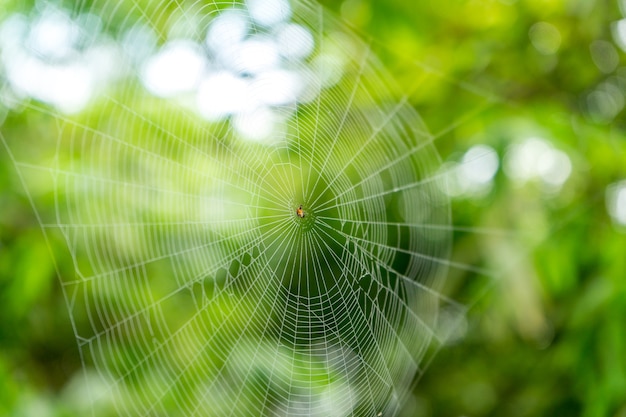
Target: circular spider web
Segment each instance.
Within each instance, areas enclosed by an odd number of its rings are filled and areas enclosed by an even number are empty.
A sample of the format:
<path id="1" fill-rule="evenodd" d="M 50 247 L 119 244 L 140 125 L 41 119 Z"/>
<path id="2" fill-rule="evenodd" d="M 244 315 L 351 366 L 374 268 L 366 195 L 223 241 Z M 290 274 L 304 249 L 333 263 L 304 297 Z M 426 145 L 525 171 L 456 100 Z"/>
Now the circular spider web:
<path id="1" fill-rule="evenodd" d="M 42 87 L 33 92 L 6 68 L 8 81 L 18 91 L 50 106 L 31 104 L 54 121 L 55 150 L 47 168 L 15 163 L 24 170 L 35 169 L 50 175 L 56 209 L 52 220 L 41 219 L 44 229 L 57 231 L 68 249 L 74 271 L 60 274 L 85 366 L 95 370 L 91 393 L 95 413 L 124 415 L 245 416 L 278 415 L 327 416 L 389 416 L 397 414 L 416 377 L 423 372 L 433 345 L 442 343 L 436 329 L 449 250 L 450 212 L 439 178 L 440 159 L 418 114 L 406 103 L 369 47 L 337 20 L 311 1 L 261 0 L 193 3 L 97 1 L 67 9 L 48 5 L 56 21 L 65 21 L 72 51 L 49 59 L 57 69 L 78 56 L 87 69 L 105 64 L 94 51 L 107 51 L 109 71 L 73 78 L 60 97 Z M 21 34 L 27 40 L 36 29 L 23 27 Z M 40 57 L 46 46 L 34 43 Z"/>

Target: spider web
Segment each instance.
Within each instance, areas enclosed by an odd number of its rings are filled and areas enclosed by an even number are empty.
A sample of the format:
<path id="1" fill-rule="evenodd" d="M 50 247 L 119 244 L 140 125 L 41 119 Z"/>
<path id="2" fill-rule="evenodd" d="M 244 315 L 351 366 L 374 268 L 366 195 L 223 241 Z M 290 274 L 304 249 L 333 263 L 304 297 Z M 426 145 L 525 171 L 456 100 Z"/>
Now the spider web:
<path id="1" fill-rule="evenodd" d="M 126 54 L 119 52 L 120 72 L 115 80 L 96 79 L 99 90 L 87 95 L 91 106 L 83 112 L 78 99 L 69 106 L 44 95 L 36 101 L 14 101 L 40 114 L 49 128 L 34 149 L 11 148 L 11 155 L 58 262 L 59 274 L 89 382 L 94 415 L 323 415 L 396 416 L 417 381 L 467 309 L 444 294 L 449 269 L 490 276 L 480 268 L 449 260 L 452 227 L 445 175 L 433 142 L 475 114 L 451 122 L 434 135 L 409 103 L 412 94 L 438 74 L 422 68 L 409 91 L 399 91 L 369 45 L 320 6 L 305 0 L 268 2 L 261 10 L 252 2 L 115 2 L 106 0 L 74 5 L 68 15 L 75 21 L 97 21 L 99 36 L 89 32 L 93 25 L 79 25 L 80 39 L 90 39 L 77 50 L 86 55 L 90 47 L 106 45 L 107 36 L 126 39 Z M 155 67 L 132 59 L 137 55 L 158 56 L 176 43 L 205 57 L 196 83 L 165 86 L 157 69 L 172 62 L 156 61 Z M 257 43 L 263 59 L 249 62 L 226 57 L 209 42 L 217 36 L 217 45 L 233 45 L 232 35 Z M 220 38 L 217 29 L 228 17 L 243 31 Z M 282 39 L 284 49 L 268 64 L 268 42 Z M 147 53 L 136 40 L 153 33 L 154 43 Z M 218 95 L 219 82 L 246 92 Z M 479 103 L 477 113 L 490 103 L 489 97 L 469 92 Z M 281 39 L 280 28 L 293 29 Z M 197 76 L 190 65 L 185 77 Z"/>

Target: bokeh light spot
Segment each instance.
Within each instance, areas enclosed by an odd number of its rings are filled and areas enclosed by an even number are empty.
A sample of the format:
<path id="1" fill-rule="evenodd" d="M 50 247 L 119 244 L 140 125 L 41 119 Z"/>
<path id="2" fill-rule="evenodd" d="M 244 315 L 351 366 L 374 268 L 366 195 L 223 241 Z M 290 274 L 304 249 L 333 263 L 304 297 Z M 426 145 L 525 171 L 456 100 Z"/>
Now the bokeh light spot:
<path id="1" fill-rule="evenodd" d="M 516 183 L 523 184 L 530 181 L 537 180 L 541 182 L 545 191 L 552 193 L 558 191 L 564 184 L 570 176 L 572 172 L 572 164 L 568 155 L 564 152 L 553 147 L 550 143 L 543 139 L 534 137 L 530 137 L 520 143 L 510 146 L 504 158 L 503 166 L 505 174 Z"/>
<path id="2" fill-rule="evenodd" d="M 597 40 L 591 43 L 590 48 L 591 55 L 595 65 L 597 66 L 600 71 L 606 74 L 613 73 L 619 64 L 619 56 L 615 47 L 610 42 L 602 40 Z"/>
<path id="3" fill-rule="evenodd" d="M 622 226 L 626 226 L 626 180 L 618 183 L 612 184 L 607 187 L 606 196 L 606 203 L 608 212 L 615 224 Z"/>
<path id="4" fill-rule="evenodd" d="M 448 195 L 452 197 L 463 197 L 480 198 L 487 194 L 493 187 L 493 180 L 499 168 L 499 158 L 496 151 L 492 147 L 485 145 L 476 145 L 468 150 L 462 157 L 460 162 L 450 162 L 443 165 L 442 170 L 444 173 L 443 191 Z"/>
<path id="5" fill-rule="evenodd" d="M 197 86 L 208 63 L 202 52 L 201 48 L 196 44 L 190 41 L 179 41 L 181 40 L 168 43 L 154 56 L 147 61 L 142 71 L 143 75 L 142 80 L 149 91 L 155 95 L 163 97 L 169 97 L 183 92 L 187 92 L 193 90 Z"/>
<path id="6" fill-rule="evenodd" d="M 557 52 L 561 44 L 562 39 L 559 30 L 552 24 L 545 22 L 538 22 L 531 27 L 529 31 L 529 37 L 532 44 L 538 52 L 544 55 L 551 55 Z"/>
<path id="7" fill-rule="evenodd" d="M 290 18 L 291 14 L 291 10 L 289 2 L 286 0 L 248 0 L 247 3 L 250 14 L 253 20 L 257 23 L 264 26 L 273 26 Z"/>

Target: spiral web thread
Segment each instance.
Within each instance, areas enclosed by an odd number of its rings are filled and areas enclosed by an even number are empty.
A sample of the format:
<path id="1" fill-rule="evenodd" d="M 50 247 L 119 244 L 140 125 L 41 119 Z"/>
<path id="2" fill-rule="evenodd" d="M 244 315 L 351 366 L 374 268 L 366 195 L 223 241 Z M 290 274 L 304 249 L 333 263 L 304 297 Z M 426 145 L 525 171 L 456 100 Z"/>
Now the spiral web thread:
<path id="1" fill-rule="evenodd" d="M 453 121 L 434 136 L 396 88 L 370 48 L 319 6 L 307 1 L 267 3 L 266 7 L 277 7 L 273 24 L 249 3 L 233 1 L 200 3 L 116 2 L 106 0 L 72 6 L 72 17 L 99 16 L 102 34 L 131 33 L 140 23 L 154 32 L 162 48 L 173 36 L 203 45 L 221 15 L 228 14 L 248 23 L 246 37 L 275 35 L 277 25 L 294 24 L 307 29 L 314 45 L 309 53 L 289 58 L 284 52 L 280 62 L 305 88 L 290 93 L 254 68 L 240 78 L 261 81 L 249 88 L 246 99 L 267 97 L 254 109 L 196 96 L 196 91 L 159 91 L 149 72 L 127 58 L 127 71 L 103 90 L 85 111 L 72 115 L 33 100 L 20 104 L 42 116 L 50 130 L 32 152 L 10 151 L 44 230 L 56 254 L 61 281 L 88 378 L 94 415 L 146 416 L 150 415 L 219 416 L 269 415 L 396 416 L 409 392 L 447 336 L 440 311 L 464 313 L 465 307 L 442 294 L 448 268 L 485 273 L 477 268 L 448 260 L 452 227 L 440 160 L 432 142 L 464 120 Z M 416 91 L 433 73 L 424 72 L 410 91 Z M 203 49 L 215 66 L 219 52 Z"/>

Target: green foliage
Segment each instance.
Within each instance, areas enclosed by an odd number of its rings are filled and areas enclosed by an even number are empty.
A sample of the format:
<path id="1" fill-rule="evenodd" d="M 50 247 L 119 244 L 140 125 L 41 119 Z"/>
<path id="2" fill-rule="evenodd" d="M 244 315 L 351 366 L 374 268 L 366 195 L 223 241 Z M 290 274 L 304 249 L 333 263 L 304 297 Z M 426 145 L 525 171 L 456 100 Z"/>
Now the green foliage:
<path id="1" fill-rule="evenodd" d="M 351 0 L 322 2 L 346 19 L 371 45 L 436 140 L 435 144 L 445 162 L 456 161 L 474 144 L 489 144 L 502 158 L 514 144 L 536 135 L 569 154 L 574 172 L 558 192 L 546 192 L 539 180 L 516 185 L 500 168 L 493 187 L 485 196 L 453 198 L 453 223 L 460 227 L 454 234 L 453 261 L 494 271 L 492 276 L 451 268 L 447 291 L 470 306 L 466 336 L 438 352 L 402 415 L 411 416 L 536 416 L 575 415 L 626 417 L 626 234 L 608 217 L 605 199 L 607 185 L 626 178 L 626 127 L 623 110 L 609 117 L 589 104 L 589 94 L 608 80 L 626 91 L 626 56 L 617 48 L 619 63 L 608 73 L 595 64 L 590 45 L 599 39 L 614 44 L 610 24 L 622 18 L 617 2 L 559 0 L 479 1 Z M 62 251 L 63 239 L 50 230 L 45 241 L 35 214 L 50 219 L 58 202 L 49 193 L 50 176 L 32 170 L 28 183 L 41 183 L 36 207 L 32 207 L 7 151 L 0 149 L 0 415 L 81 415 L 84 405 L 81 368 L 74 333 L 94 329 L 86 311 L 70 320 L 58 275 L 73 276 L 74 267 L 84 265 Z M 44 113 L 27 108 L 9 113 L 0 132 L 14 154 L 39 162 L 54 155 L 49 132 L 59 126 Z M 537 22 L 548 22 L 560 33 L 560 45 L 553 55 L 540 52 L 528 35 Z M 161 16 L 156 25 L 164 33 L 168 14 L 176 12 L 175 1 L 169 10 L 151 10 L 155 2 L 145 1 L 114 7 L 115 21 L 135 18 L 139 8 Z M 106 133 L 109 127 L 101 115 L 114 110 L 97 102 L 89 111 L 76 117 L 84 124 Z M 163 108 L 146 99 L 134 103 L 130 92 L 126 103 L 149 121 L 158 122 Z M 176 313 L 167 319 L 174 327 L 192 314 L 191 299 L 172 299 Z M 183 116 L 169 124 L 168 131 L 191 137 L 202 128 Z M 169 293 L 165 278 L 155 288 L 133 287 L 133 291 L 149 296 Z M 322 393 L 325 381 L 333 381 L 333 371 L 319 366 L 314 387 Z M 256 375 L 260 381 L 268 378 L 261 362 L 279 354 L 264 346 Z M 60 164 L 88 163 L 77 149 Z M 129 124 L 127 135 L 146 147 L 136 124 Z M 161 131 L 153 135 L 178 158 L 182 158 Z M 286 367 L 317 364 L 282 355 Z M 246 317 L 231 317 L 225 325 L 237 328 Z M 222 314 L 232 307 L 226 303 L 205 314 Z M 131 358 L 133 346 L 116 346 L 127 351 L 118 357 Z M 147 381 L 154 370 L 146 369 L 137 385 Z M 223 247 L 246 245 L 232 237 Z M 103 411 L 116 414 L 112 404 L 103 404 Z M 145 218 L 164 215 L 145 209 Z M 123 235 L 114 242 L 132 246 Z M 483 229 L 503 231 L 507 233 L 478 233 Z M 158 273 L 174 275 L 164 266 Z M 345 148 L 344 159 L 356 150 Z M 148 174 L 157 167 L 143 166 Z M 109 366 L 128 367 L 123 362 Z"/>

